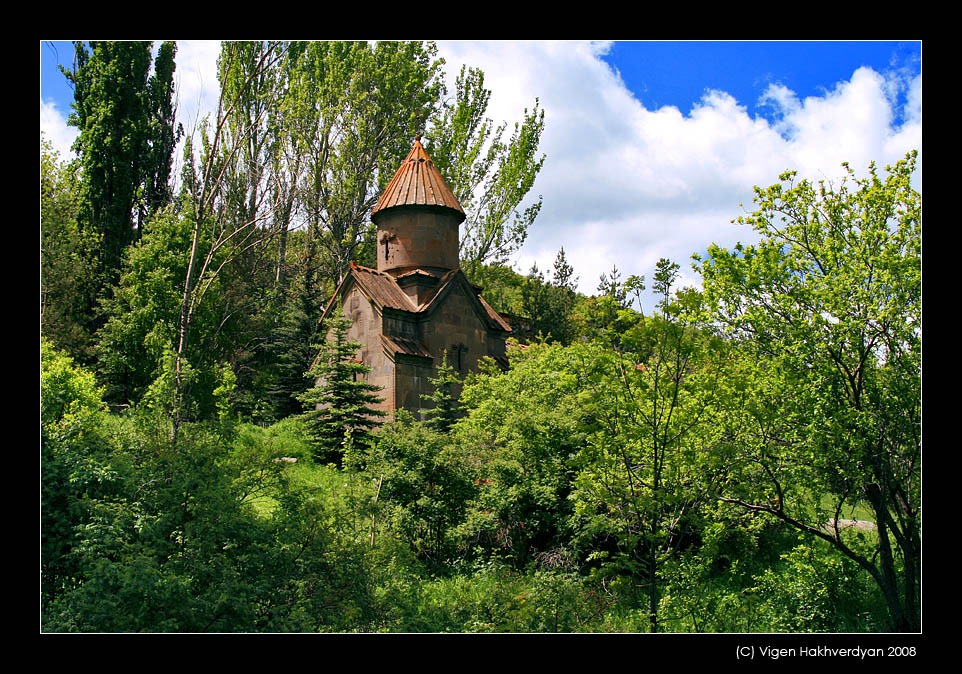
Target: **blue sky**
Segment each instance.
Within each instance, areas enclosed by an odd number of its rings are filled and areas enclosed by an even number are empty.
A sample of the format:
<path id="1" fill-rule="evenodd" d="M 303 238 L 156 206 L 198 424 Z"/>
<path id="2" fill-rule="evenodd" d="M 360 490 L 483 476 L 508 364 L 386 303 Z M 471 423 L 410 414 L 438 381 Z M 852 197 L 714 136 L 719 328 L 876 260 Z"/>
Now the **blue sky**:
<path id="1" fill-rule="evenodd" d="M 772 107 L 757 104 L 769 84 L 780 83 L 802 96 L 817 96 L 835 87 L 838 82 L 848 79 L 857 68 L 867 66 L 879 72 L 901 67 L 915 74 L 921 73 L 921 44 L 916 42 L 871 41 L 799 42 L 639 42 L 615 42 L 603 60 L 619 70 L 626 85 L 644 105 L 650 108 L 671 105 L 687 111 L 699 100 L 706 88 L 726 91 L 748 107 L 750 114 L 771 117 Z M 905 90 L 899 92 L 899 103 L 905 104 Z"/>
<path id="2" fill-rule="evenodd" d="M 451 83 L 462 63 L 482 68 L 492 94 L 489 117 L 514 123 L 538 99 L 547 116 L 541 149 L 548 157 L 531 194 L 542 195 L 545 203 L 523 249 L 510 261 L 524 273 L 534 264 L 548 270 L 562 245 L 586 293 L 595 292 L 600 274 L 616 266 L 622 273 L 651 275 L 659 257 L 669 257 L 682 265 L 684 282 L 698 285 L 688 259 L 714 242 L 728 247 L 752 234 L 730 222 L 751 207 L 752 186 L 773 184 L 781 172 L 790 168 L 809 178 L 838 180 L 845 160 L 862 175 L 871 160 L 885 167 L 921 145 L 921 42 L 711 42 L 439 41 Z M 179 108 L 186 128 L 216 104 L 216 41 L 178 42 L 177 73 Z M 74 131 L 64 125 L 73 94 L 54 63 L 71 64 L 71 44 L 41 42 L 41 127 L 66 157 Z"/>

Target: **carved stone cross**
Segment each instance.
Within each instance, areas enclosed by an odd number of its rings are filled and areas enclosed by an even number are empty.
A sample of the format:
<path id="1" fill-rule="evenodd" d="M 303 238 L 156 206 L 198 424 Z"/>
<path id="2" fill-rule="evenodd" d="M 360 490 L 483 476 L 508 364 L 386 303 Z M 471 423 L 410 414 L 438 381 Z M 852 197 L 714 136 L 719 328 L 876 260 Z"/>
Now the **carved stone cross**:
<path id="1" fill-rule="evenodd" d="M 393 241 L 398 237 L 394 234 L 389 234 L 385 232 L 381 237 L 380 242 L 384 244 L 384 259 L 388 261 L 389 254 L 389 250 L 388 246 L 389 242 Z"/>

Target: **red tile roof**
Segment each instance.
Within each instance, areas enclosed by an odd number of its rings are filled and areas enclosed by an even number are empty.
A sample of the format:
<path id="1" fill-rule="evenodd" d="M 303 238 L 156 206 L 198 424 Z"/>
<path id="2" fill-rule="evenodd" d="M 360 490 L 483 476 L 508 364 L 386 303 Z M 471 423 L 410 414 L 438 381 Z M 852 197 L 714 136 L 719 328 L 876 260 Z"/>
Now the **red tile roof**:
<path id="1" fill-rule="evenodd" d="M 399 168 L 380 198 L 371 215 L 373 221 L 380 211 L 399 206 L 428 206 L 448 208 L 458 212 L 464 219 L 464 212 L 458 201 L 433 162 L 422 146 L 418 135 L 411 151 Z"/>
<path id="2" fill-rule="evenodd" d="M 432 355 L 426 347 L 418 341 L 406 338 L 394 336 L 388 336 L 380 334 L 381 340 L 389 349 L 393 353 L 397 353 L 424 358 L 433 359 Z"/>
<path id="3" fill-rule="evenodd" d="M 360 285 L 362 291 L 381 307 L 421 314 L 433 311 L 438 303 L 454 286 L 456 282 L 462 281 L 470 290 L 469 296 L 476 298 L 478 311 L 488 319 L 490 326 L 507 332 L 513 331 L 510 326 L 482 297 L 459 269 L 450 270 L 439 279 L 437 284 L 427 296 L 422 304 L 415 306 L 410 297 L 404 293 L 393 277 L 386 273 L 370 268 L 361 266 L 352 262 L 348 273 L 342 281 L 321 318 L 322 321 L 334 305 L 335 299 L 340 293 L 345 284 L 352 280 Z"/>
<path id="4" fill-rule="evenodd" d="M 363 267 L 352 262 L 350 274 L 356 278 L 369 293 L 377 304 L 384 307 L 406 311 L 415 311 L 417 308 L 406 294 L 401 289 L 390 275 L 371 268 Z"/>

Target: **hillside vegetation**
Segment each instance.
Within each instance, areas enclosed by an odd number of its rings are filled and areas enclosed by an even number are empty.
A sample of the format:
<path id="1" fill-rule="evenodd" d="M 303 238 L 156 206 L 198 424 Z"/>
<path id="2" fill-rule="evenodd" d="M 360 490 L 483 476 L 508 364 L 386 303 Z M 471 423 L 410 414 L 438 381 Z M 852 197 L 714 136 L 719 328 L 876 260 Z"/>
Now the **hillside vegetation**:
<path id="1" fill-rule="evenodd" d="M 519 274 L 505 265 L 539 208 L 518 209 L 544 159 L 536 154 L 543 120 L 536 105 L 510 137 L 483 120 L 488 97 L 479 71 L 462 71 L 454 98 L 443 95 L 443 69 L 430 43 L 365 43 L 224 43 L 220 64 L 222 112 L 186 144 L 180 185 L 171 188 L 168 164 L 177 133 L 168 107 L 174 45 L 165 45 L 150 69 L 150 50 L 139 43 L 77 45 L 77 157 L 61 161 L 41 138 L 41 627 L 48 632 L 832 632 L 919 631 L 921 618 L 921 196 L 910 187 L 916 156 L 834 185 L 809 183 L 789 171 L 756 192 L 754 212 L 742 220 L 759 242 L 692 258 L 703 288 L 678 288 L 679 264 L 663 258 L 646 277 L 605 274 L 594 297 L 581 295 L 562 247 L 552 269 Z M 346 263 L 370 261 L 377 248 L 366 215 L 424 122 L 429 149 L 468 211 L 461 266 L 516 327 L 506 372 L 489 362 L 462 382 L 443 365 L 421 413 L 362 424 L 364 367 L 328 341 L 344 324 L 317 322 Z M 123 63 L 140 65 L 145 76 L 114 90 L 96 85 Z M 115 133 L 129 133 L 137 162 L 104 146 Z M 342 368 L 349 376 L 316 382 L 311 368 Z M 317 408 L 336 384 L 342 404 Z M 126 122 L 110 118 L 120 99 L 128 101 Z M 656 306 L 641 306 L 646 285 L 660 298 Z M 848 518 L 871 522 L 875 527 L 832 526 Z M 500 194 L 470 202 L 483 188 Z M 106 195 L 121 180 L 133 187 Z"/>

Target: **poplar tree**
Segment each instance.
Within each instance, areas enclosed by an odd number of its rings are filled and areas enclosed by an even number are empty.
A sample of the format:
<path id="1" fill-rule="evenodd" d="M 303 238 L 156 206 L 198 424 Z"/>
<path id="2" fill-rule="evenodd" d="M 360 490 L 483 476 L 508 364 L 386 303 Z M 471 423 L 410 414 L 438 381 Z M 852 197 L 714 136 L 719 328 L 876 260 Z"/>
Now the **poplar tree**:
<path id="1" fill-rule="evenodd" d="M 524 243 L 528 230 L 541 210 L 542 198 L 522 209 L 521 204 L 532 188 L 545 160 L 545 155 L 538 156 L 540 138 L 544 128 L 544 112 L 536 98 L 533 108 L 524 110 L 522 122 L 516 123 L 509 138 L 505 140 L 506 122 L 495 127 L 492 120 L 485 117 L 491 94 L 484 86 L 484 73 L 478 69 L 463 67 L 457 79 L 454 99 L 443 103 L 432 118 L 426 141 L 426 149 L 451 188 L 466 214 L 461 233 L 460 258 L 465 271 L 472 280 L 479 281 L 485 265 L 503 262 Z"/>
<path id="2" fill-rule="evenodd" d="M 122 255 L 127 246 L 139 238 L 145 221 L 170 200 L 169 183 L 173 150 L 181 132 L 174 127 L 173 83 L 175 43 L 163 42 L 154 60 L 151 54 L 152 42 L 91 41 L 88 48 L 83 42 L 75 42 L 75 57 L 73 70 L 61 69 L 74 88 L 73 110 L 67 122 L 80 130 L 73 148 L 79 157 L 81 174 L 78 220 L 82 231 L 100 237 L 98 257 L 92 261 L 102 277 L 102 284 L 114 283 L 118 277 Z M 91 296 L 87 301 L 92 307 L 96 298 Z"/>

